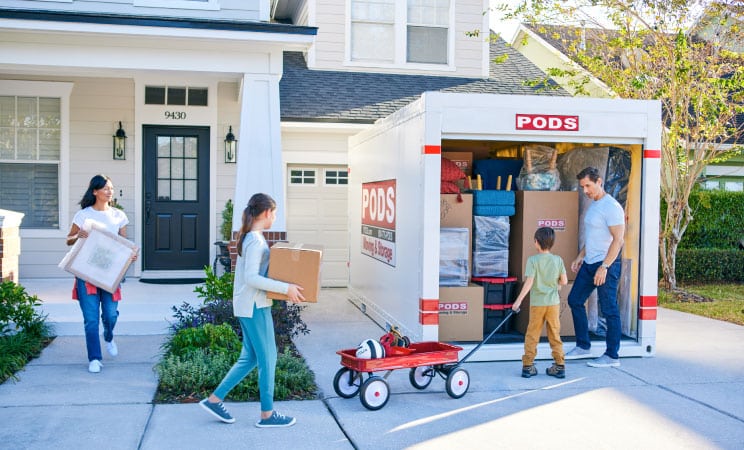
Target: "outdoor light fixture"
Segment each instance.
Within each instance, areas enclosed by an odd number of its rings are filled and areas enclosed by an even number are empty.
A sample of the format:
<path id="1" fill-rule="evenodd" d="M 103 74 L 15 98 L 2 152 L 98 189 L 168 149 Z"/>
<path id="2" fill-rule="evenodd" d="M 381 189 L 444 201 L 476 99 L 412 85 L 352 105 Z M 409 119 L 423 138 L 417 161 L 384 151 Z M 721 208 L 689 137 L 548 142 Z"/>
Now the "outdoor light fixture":
<path id="1" fill-rule="evenodd" d="M 113 160 L 125 160 L 125 145 L 127 137 L 125 131 L 122 127 L 122 124 L 120 120 L 118 129 L 113 136 Z"/>
<path id="2" fill-rule="evenodd" d="M 225 163 L 236 163 L 237 140 L 234 135 L 232 131 L 231 125 L 228 132 L 225 137 L 224 144 L 224 157 Z"/>

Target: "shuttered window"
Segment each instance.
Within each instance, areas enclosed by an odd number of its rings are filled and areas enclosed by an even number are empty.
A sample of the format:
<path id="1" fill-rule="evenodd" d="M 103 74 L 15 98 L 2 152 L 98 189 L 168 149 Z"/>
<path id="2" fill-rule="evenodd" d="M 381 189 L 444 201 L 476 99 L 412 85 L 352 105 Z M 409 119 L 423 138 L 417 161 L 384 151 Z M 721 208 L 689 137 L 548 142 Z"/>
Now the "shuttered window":
<path id="1" fill-rule="evenodd" d="M 61 149 L 61 98 L 45 97 L 0 95 L 0 193 L 0 208 L 25 213 L 21 228 L 50 229 L 59 229 L 59 173 Z"/>

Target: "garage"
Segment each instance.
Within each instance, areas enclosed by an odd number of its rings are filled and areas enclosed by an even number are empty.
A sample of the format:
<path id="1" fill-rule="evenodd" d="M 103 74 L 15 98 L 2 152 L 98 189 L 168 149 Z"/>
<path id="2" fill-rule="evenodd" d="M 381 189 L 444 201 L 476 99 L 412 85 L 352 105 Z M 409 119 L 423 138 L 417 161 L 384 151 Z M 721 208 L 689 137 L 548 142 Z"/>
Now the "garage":
<path id="1" fill-rule="evenodd" d="M 323 262 L 321 273 L 323 287 L 346 287 L 348 280 L 348 266 L 347 196 L 348 176 L 347 167 L 340 165 L 323 165 L 298 164 L 287 166 L 287 237 L 289 241 L 321 245 L 324 247 Z"/>

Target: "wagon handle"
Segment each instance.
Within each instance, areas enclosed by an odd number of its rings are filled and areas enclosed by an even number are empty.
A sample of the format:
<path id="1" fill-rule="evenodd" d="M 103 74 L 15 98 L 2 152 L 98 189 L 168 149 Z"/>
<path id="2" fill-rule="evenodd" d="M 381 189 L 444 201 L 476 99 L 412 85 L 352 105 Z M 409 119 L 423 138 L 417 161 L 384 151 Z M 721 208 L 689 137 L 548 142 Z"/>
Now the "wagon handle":
<path id="1" fill-rule="evenodd" d="M 485 338 L 474 348 L 463 357 L 454 367 L 457 367 L 464 363 L 470 356 L 480 349 L 482 345 L 490 339 L 507 321 L 511 318 L 513 314 L 520 312 L 518 311 L 510 310 L 506 317 L 492 330 L 489 335 Z"/>

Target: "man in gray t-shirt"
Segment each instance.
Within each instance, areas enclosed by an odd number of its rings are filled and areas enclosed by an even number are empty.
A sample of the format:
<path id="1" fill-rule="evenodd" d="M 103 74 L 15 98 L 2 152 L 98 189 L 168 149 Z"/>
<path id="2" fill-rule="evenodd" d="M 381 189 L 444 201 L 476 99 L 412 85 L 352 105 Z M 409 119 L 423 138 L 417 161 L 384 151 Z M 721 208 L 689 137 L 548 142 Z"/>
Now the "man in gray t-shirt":
<path id="1" fill-rule="evenodd" d="M 591 342 L 589 338 L 588 321 L 585 306 L 585 302 L 594 289 L 597 289 L 599 307 L 607 322 L 606 349 L 603 355 L 587 363 L 591 367 L 620 367 L 618 351 L 620 346 L 621 326 L 617 300 L 617 289 L 621 272 L 621 263 L 619 257 L 624 241 L 625 224 L 624 211 L 620 204 L 605 191 L 598 170 L 588 166 L 577 175 L 581 189 L 593 201 L 584 216 L 585 243 L 578 256 L 571 264 L 571 268 L 577 275 L 567 301 L 571 308 L 576 336 L 576 347 L 566 354 L 566 359 L 591 358 Z"/>

